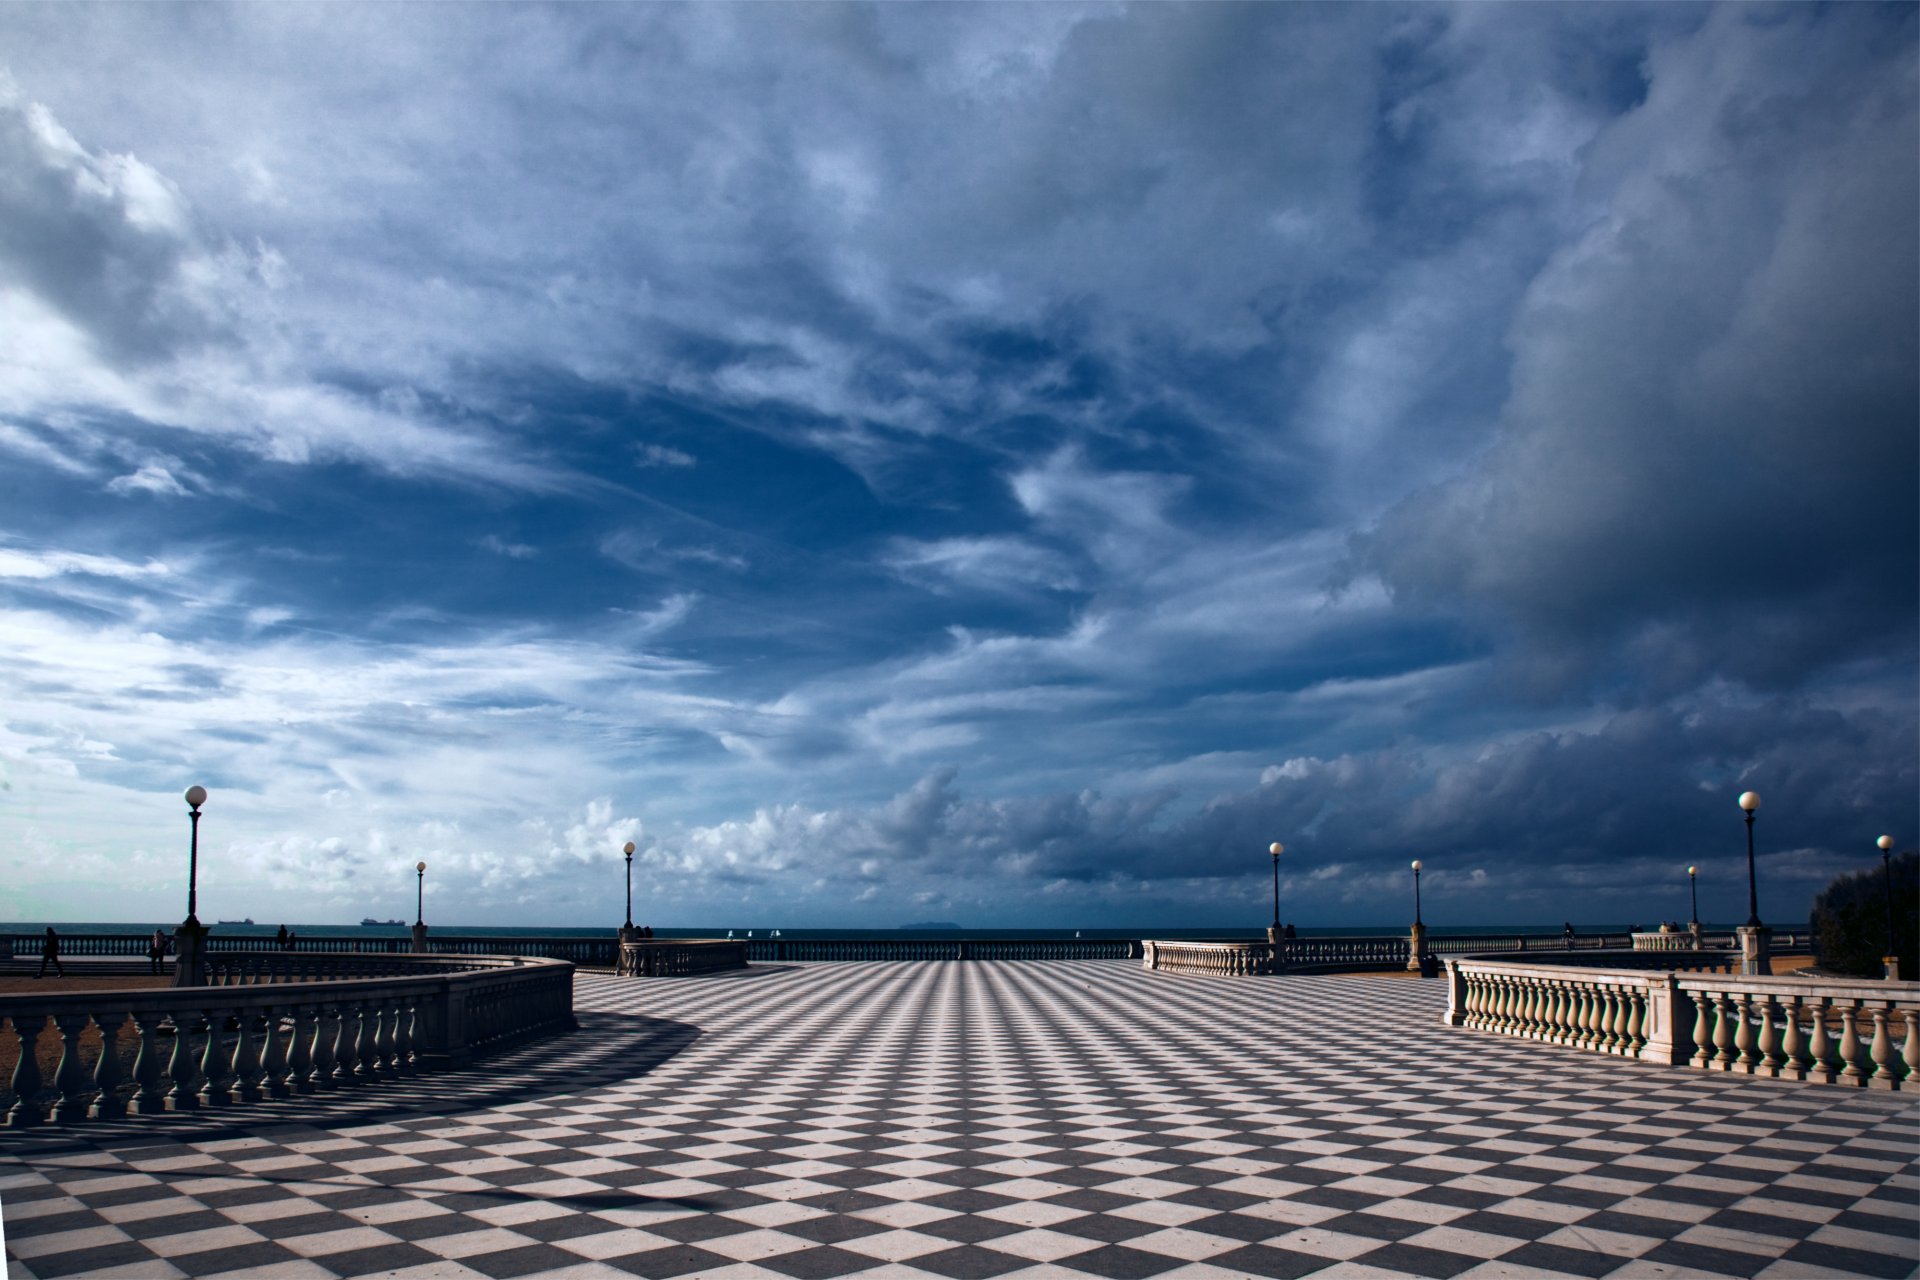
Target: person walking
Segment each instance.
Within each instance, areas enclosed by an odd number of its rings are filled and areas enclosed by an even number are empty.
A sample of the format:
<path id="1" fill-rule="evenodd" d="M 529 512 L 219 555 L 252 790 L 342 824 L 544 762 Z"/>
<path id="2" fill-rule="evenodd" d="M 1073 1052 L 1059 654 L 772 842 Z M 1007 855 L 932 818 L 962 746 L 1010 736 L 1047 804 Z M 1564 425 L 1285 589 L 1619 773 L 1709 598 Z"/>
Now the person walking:
<path id="1" fill-rule="evenodd" d="M 36 974 L 36 979 L 43 978 L 49 962 L 53 964 L 57 976 L 64 978 L 64 971 L 60 961 L 58 935 L 52 927 L 48 926 L 45 931 L 41 952 L 41 962 L 39 970 Z"/>
<path id="2" fill-rule="evenodd" d="M 164 972 L 164 959 L 167 952 L 168 942 L 167 937 L 162 929 L 156 927 L 151 938 L 148 953 L 151 974 L 159 974 Z"/>

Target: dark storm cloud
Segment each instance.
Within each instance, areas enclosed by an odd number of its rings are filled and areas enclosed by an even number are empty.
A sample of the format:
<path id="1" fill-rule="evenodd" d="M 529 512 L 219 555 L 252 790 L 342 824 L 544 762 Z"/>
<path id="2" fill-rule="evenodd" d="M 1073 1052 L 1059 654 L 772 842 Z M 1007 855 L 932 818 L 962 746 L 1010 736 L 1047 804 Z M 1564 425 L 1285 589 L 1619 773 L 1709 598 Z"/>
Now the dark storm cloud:
<path id="1" fill-rule="evenodd" d="M 1700 41 L 1653 57 L 1648 100 L 1592 145 L 1586 182 L 1602 202 L 1593 227 L 1558 252 L 1530 288 L 1511 328 L 1513 390 L 1495 447 L 1461 476 L 1413 494 L 1359 542 L 1359 558 L 1408 603 L 1456 608 L 1519 635 L 1506 657 L 1539 692 L 1601 679 L 1630 697 L 1658 698 L 1717 676 L 1787 688 L 1850 659 L 1912 653 L 1916 570 L 1917 330 L 1912 282 L 1920 268 L 1920 208 L 1910 10 L 1858 6 L 1832 10 L 1719 9 Z"/>

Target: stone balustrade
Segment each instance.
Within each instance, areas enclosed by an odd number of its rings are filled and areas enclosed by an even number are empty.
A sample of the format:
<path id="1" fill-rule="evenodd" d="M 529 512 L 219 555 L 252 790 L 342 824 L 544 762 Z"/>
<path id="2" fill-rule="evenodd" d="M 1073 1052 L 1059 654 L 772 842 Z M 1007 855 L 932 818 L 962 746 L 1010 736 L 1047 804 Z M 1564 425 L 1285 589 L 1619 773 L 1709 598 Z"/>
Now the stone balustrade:
<path id="1" fill-rule="evenodd" d="M 622 941 L 616 973 L 627 976 L 650 977 L 689 976 L 699 974 L 747 968 L 746 942 L 739 940 L 673 940 L 647 939 Z"/>
<path id="2" fill-rule="evenodd" d="M 1206 976 L 1246 976 L 1272 972 L 1272 946 L 1264 942 L 1204 942 L 1144 940 L 1142 944 L 1142 967 L 1150 970 Z"/>
<path id="3" fill-rule="evenodd" d="M 8 1127 L 211 1108 L 376 1084 L 424 1070 L 465 1065 L 475 1056 L 536 1035 L 572 1029 L 572 964 L 548 959 L 394 960 L 380 962 L 393 971 L 367 975 L 365 965 L 343 965 L 333 974 L 291 973 L 282 981 L 231 981 L 203 987 L 0 996 L 0 1016 L 17 1041 L 18 1059 L 7 1091 L 0 1095 Z M 60 1058 L 50 1080 L 43 1077 L 35 1049 L 50 1025 L 60 1037 Z M 131 1041 L 132 1066 L 124 1063 L 123 1036 Z"/>
<path id="4" fill-rule="evenodd" d="M 1033 938 L 1021 939 L 904 936 L 896 938 L 748 939 L 748 959 L 754 962 L 806 962 L 1128 959 L 1140 955 L 1140 944 L 1132 939 Z"/>
<path id="5" fill-rule="evenodd" d="M 1738 955 L 1701 956 L 1700 971 L 1556 963 L 1527 963 L 1495 958 L 1448 959 L 1448 1025 L 1678 1066 L 1890 1089 L 1904 1089 L 1920 1066 L 1920 983 L 1738 975 Z"/>

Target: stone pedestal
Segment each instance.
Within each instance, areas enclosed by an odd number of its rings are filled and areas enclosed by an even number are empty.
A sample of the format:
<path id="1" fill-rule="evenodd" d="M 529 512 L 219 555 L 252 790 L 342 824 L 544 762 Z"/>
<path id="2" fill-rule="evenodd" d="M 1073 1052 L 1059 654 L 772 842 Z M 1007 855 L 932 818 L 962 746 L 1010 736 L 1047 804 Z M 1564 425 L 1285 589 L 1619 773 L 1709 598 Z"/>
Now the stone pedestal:
<path id="1" fill-rule="evenodd" d="M 210 931 L 192 916 L 175 930 L 175 965 L 173 987 L 195 987 L 205 985 L 206 940 Z"/>
<path id="2" fill-rule="evenodd" d="M 1428 973 L 1430 964 L 1426 942 L 1427 927 L 1422 923 L 1415 923 L 1410 928 L 1410 941 L 1409 956 L 1406 969 L 1411 972 Z"/>
<path id="3" fill-rule="evenodd" d="M 1901 972 L 1900 957 L 1896 955 L 1883 956 L 1883 964 L 1884 976 L 1887 981 L 1897 982 L 1901 980 Z"/>
<path id="4" fill-rule="evenodd" d="M 617 930 L 618 942 L 615 970 L 616 976 L 633 976 L 637 967 L 630 958 L 634 953 L 627 951 L 628 944 L 640 942 L 643 938 L 643 930 L 638 926 L 626 925 Z"/>
<path id="5" fill-rule="evenodd" d="M 1771 975 L 1770 947 L 1772 931 L 1769 927 L 1763 926 L 1741 926 L 1736 930 L 1741 958 L 1741 976 Z"/>
<path id="6" fill-rule="evenodd" d="M 1690 922 L 1687 932 L 1690 936 L 1692 949 L 1699 950 L 1703 948 L 1703 928 L 1698 920 Z"/>
<path id="7" fill-rule="evenodd" d="M 424 923 L 417 923 L 410 928 L 411 942 L 410 950 L 412 954 L 428 954 L 427 940 L 428 928 Z"/>

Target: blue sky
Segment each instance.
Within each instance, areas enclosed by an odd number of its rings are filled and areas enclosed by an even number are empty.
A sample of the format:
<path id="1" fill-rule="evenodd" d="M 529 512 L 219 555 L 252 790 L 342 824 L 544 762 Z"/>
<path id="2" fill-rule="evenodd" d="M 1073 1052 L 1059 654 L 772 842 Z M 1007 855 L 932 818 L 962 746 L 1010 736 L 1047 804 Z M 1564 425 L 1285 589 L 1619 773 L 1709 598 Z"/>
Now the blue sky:
<path id="1" fill-rule="evenodd" d="M 1744 837 L 1734 796 L 1758 789 L 1762 915 L 1791 922 L 1828 878 L 1919 832 L 1920 149 L 1913 6 L 58 6 L 0 7 L 0 830 L 11 919 L 167 919 L 184 905 L 186 785 L 206 785 L 201 914 L 320 921 L 403 914 L 425 858 L 430 919 L 467 923 L 617 923 L 621 842 L 636 840 L 636 916 L 661 925 L 1263 925 L 1270 840 L 1284 840 L 1282 915 L 1301 924 L 1394 923 L 1409 914 L 1408 858 L 1423 857 L 1433 923 L 1681 918 L 1687 863 L 1700 864 L 1703 915 L 1745 916 Z"/>

